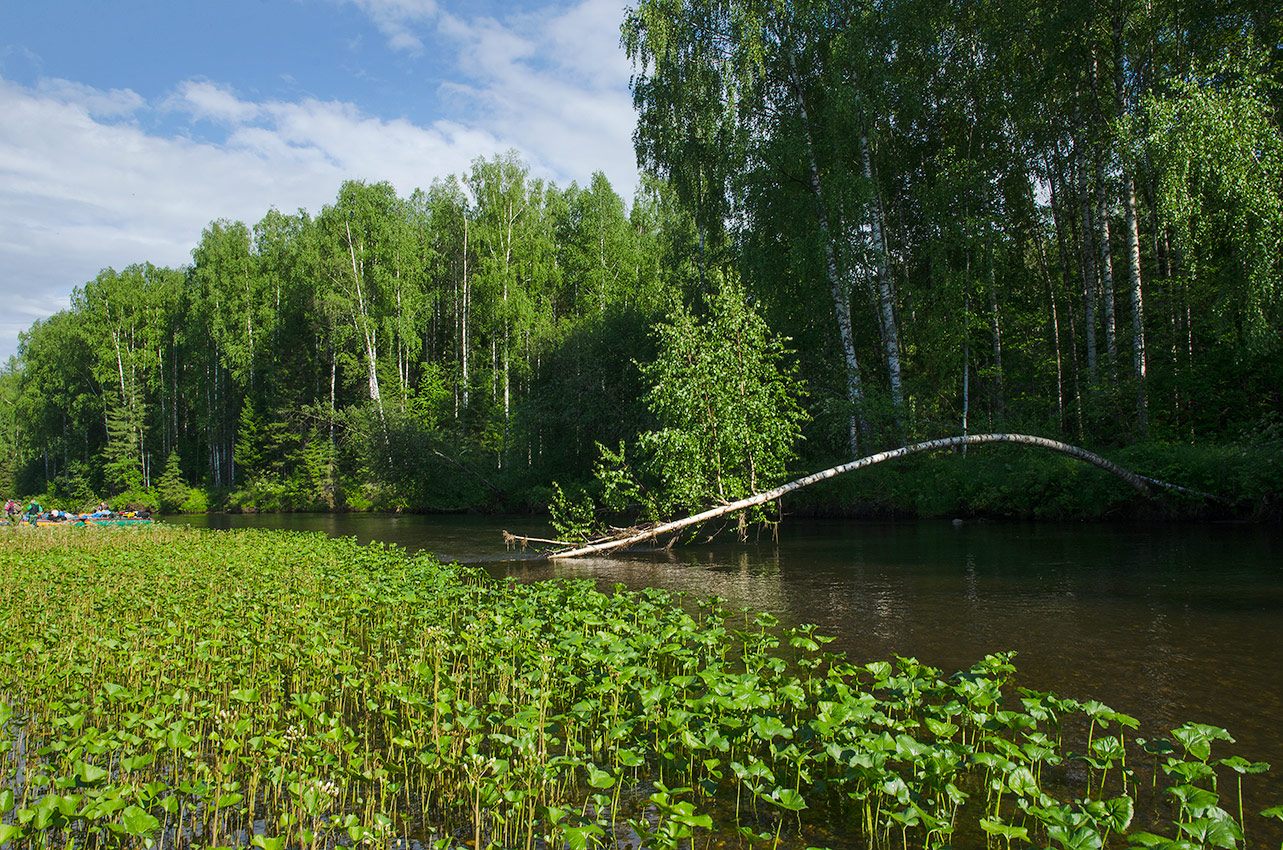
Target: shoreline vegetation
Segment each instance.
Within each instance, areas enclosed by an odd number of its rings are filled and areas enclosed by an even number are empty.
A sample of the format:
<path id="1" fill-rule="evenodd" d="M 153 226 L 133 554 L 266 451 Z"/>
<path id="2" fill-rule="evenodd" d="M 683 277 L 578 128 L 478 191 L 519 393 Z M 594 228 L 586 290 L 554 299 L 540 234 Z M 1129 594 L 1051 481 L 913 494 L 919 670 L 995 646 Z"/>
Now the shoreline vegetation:
<path id="1" fill-rule="evenodd" d="M 1217 496 L 1219 501 L 1165 491 L 1144 498 L 1112 476 L 1074 460 L 1019 446 L 989 446 L 910 457 L 817 483 L 784 498 L 784 515 L 865 519 L 964 518 L 1077 521 L 1243 521 L 1273 524 L 1283 522 L 1283 441 L 1270 434 L 1265 439 L 1197 445 L 1149 442 L 1104 452 L 1109 459 L 1130 470 Z M 243 488 L 191 487 L 181 484 L 126 491 L 106 501 L 116 510 L 146 509 L 167 514 L 193 513 L 395 512 L 408 513 L 547 513 L 553 491 L 541 485 L 512 486 L 503 500 L 487 490 L 484 497 L 462 504 L 413 504 L 358 480 L 339 490 L 345 496 L 335 503 L 311 501 L 289 481 L 262 478 Z M 77 511 L 100 500 L 93 492 L 71 493 L 56 487 L 33 497 L 47 508 Z M 601 484 L 589 479 L 566 487 L 590 493 Z"/>
<path id="2" fill-rule="evenodd" d="M 44 528 L 0 535 L 0 847 L 307 847 L 368 846 L 597 848 L 622 839 L 653 848 L 709 846 L 896 848 L 950 845 L 1101 847 L 1233 847 L 1276 830 L 1283 807 L 1244 812 L 1241 789 L 1269 768 L 1228 752 L 1231 732 L 1198 722 L 1154 730 L 1097 701 L 1022 689 L 1011 655 L 997 652 L 954 674 L 902 657 L 863 663 L 826 650 L 816 628 L 654 590 L 600 592 L 584 581 L 512 582 L 389 547 L 287 532 L 219 533 L 153 528 L 105 536 Z"/>

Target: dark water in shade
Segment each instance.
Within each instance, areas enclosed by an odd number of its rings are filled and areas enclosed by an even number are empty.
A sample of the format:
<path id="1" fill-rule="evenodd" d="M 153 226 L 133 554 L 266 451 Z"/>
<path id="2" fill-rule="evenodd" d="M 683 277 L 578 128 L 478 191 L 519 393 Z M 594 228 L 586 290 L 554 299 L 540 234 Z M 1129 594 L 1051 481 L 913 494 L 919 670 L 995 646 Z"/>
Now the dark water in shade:
<path id="1" fill-rule="evenodd" d="M 174 518 L 203 526 L 292 528 L 387 542 L 482 566 L 492 574 L 526 580 L 585 577 L 607 590 L 612 584 L 660 587 L 698 597 L 721 596 L 726 608 L 772 612 L 786 624 L 817 623 L 820 633 L 838 637 L 829 647 L 862 662 L 911 655 L 950 674 L 995 651 L 1016 651 L 1017 684 L 1080 699 L 1097 699 L 1142 721 L 1139 734 L 1150 737 L 1189 720 L 1226 727 L 1238 742 L 1213 751 L 1272 763 L 1270 775 L 1246 778 L 1244 789 L 1247 812 L 1283 803 L 1283 536 L 1276 530 L 1237 525 L 1113 525 L 894 523 L 787 520 L 775 541 L 766 536 L 742 545 L 735 542 L 555 563 L 531 562 L 505 550 L 499 530 L 548 537 L 547 527 L 531 519 L 368 515 L 262 515 Z M 1278 831 L 1265 827 L 1255 833 L 1258 840 Z"/>

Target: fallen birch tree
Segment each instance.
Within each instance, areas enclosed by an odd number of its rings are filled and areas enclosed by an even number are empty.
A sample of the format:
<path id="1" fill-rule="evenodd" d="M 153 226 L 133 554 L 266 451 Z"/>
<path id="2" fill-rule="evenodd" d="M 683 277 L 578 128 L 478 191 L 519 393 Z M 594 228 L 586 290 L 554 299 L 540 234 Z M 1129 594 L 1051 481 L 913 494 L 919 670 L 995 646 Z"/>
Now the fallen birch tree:
<path id="1" fill-rule="evenodd" d="M 1142 495 L 1151 496 L 1151 486 L 1168 489 L 1202 498 L 1220 501 L 1219 497 L 1134 473 L 1088 450 L 1052 439 L 1022 434 L 997 433 L 960 436 L 927 441 L 871 455 L 804 476 L 761 493 L 711 508 L 683 518 L 625 529 L 582 543 L 526 537 L 503 532 L 505 543 L 523 547 L 532 543 L 557 545 L 561 547 L 539 553 L 546 559 L 570 558 L 624 549 L 647 543 L 656 543 L 689 527 L 780 499 L 787 494 L 838 475 L 916 453 L 995 443 L 1007 443 L 1041 447 L 1089 463 L 1118 477 Z"/>

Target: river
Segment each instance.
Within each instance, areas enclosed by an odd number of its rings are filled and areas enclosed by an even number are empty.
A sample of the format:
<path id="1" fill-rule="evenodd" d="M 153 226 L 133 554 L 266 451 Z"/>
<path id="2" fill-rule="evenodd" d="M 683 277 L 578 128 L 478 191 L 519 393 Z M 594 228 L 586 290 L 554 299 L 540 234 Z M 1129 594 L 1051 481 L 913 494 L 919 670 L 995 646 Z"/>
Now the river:
<path id="1" fill-rule="evenodd" d="M 1225 727 L 1238 741 L 1213 752 L 1272 763 L 1271 774 L 1244 781 L 1248 812 L 1283 803 L 1283 538 L 1276 530 L 1243 525 L 953 524 L 947 521 L 884 523 L 787 519 L 777 535 L 648 553 L 550 563 L 532 561 L 504 549 L 500 530 L 547 537 L 547 525 L 529 518 L 298 514 L 176 517 L 170 521 L 215 528 L 252 527 L 287 528 L 382 541 L 483 567 L 493 575 L 528 580 L 585 577 L 607 590 L 612 584 L 660 587 L 698 597 L 718 595 L 728 608 L 771 612 L 786 624 L 816 623 L 819 633 L 837 636 L 830 646 L 861 662 L 911 655 L 950 674 L 995 651 L 1016 651 L 1017 684 L 1080 699 L 1097 699 L 1142 721 L 1139 734 L 1150 737 L 1189 720 Z"/>

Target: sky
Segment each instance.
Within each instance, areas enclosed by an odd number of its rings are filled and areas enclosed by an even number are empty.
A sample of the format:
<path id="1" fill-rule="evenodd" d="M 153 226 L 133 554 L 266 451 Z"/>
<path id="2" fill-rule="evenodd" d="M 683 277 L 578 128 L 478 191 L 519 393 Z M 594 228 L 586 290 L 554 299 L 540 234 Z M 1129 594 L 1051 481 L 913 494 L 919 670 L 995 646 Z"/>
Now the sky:
<path id="1" fill-rule="evenodd" d="M 217 219 L 258 222 L 269 209 L 316 212 L 333 201 L 343 180 L 390 181 L 402 197 L 450 174 L 463 174 L 474 159 L 517 150 L 536 177 L 585 186 L 600 169 L 620 194 L 630 198 L 638 180 L 631 138 L 635 120 L 628 85 L 631 67 L 618 41 L 625 0 L 44 0 L 0 0 L 0 365 L 17 351 L 19 334 L 37 320 L 69 306 L 72 291 L 106 268 L 145 262 L 176 268 L 187 264 L 205 226 Z"/>

